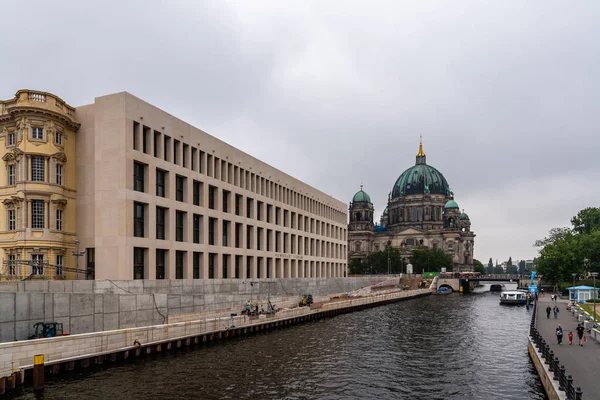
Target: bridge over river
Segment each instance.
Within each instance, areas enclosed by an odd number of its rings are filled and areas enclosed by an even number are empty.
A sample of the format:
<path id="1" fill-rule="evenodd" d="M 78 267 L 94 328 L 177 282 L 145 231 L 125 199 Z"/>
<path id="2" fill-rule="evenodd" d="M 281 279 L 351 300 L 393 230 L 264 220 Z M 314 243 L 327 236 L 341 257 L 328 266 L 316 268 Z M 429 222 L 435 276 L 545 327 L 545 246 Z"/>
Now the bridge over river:
<path id="1" fill-rule="evenodd" d="M 450 288 L 454 291 L 460 291 L 464 293 L 467 293 L 471 291 L 477 283 L 484 282 L 510 282 L 517 283 L 517 287 L 522 288 L 528 288 L 532 280 L 529 276 L 516 274 L 472 275 L 456 273 L 449 273 L 447 274 L 440 274 L 437 279 L 437 282 L 434 282 L 434 289 L 445 287 Z M 539 286 L 540 278 L 535 278 L 534 283 Z"/>

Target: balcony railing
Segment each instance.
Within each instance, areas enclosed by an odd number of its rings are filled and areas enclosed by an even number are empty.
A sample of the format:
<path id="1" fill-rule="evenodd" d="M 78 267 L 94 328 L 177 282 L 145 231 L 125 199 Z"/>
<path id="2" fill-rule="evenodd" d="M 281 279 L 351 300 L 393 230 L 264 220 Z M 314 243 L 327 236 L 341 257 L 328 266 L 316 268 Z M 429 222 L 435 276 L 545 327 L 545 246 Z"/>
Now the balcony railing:
<path id="1" fill-rule="evenodd" d="M 65 114 L 72 118 L 75 116 L 75 109 L 53 94 L 30 90 L 19 90 L 14 99 L 3 101 L 0 100 L 0 115 L 6 114 L 10 112 L 11 108 L 23 105 L 26 105 L 38 107 Z M 38 105 L 29 104 L 33 102 L 41 104 Z"/>

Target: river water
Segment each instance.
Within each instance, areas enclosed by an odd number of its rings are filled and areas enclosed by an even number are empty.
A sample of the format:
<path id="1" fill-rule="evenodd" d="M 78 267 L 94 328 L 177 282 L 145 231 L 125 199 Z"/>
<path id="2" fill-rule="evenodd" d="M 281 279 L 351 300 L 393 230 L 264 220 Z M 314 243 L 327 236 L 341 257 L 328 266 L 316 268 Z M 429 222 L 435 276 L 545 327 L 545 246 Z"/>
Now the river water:
<path id="1" fill-rule="evenodd" d="M 433 296 L 415 299 L 343 315 L 272 332 L 253 335 L 191 350 L 182 350 L 179 354 L 171 353 L 151 359 L 140 359 L 107 369 L 56 378 L 46 383 L 44 399 L 247 399 L 542 399 L 547 399 L 527 352 L 527 336 L 530 314 L 524 307 L 507 307 L 498 305 L 498 295 L 487 292 L 482 294 Z M 29 388 L 15 398 L 22 399 L 36 398 Z"/>

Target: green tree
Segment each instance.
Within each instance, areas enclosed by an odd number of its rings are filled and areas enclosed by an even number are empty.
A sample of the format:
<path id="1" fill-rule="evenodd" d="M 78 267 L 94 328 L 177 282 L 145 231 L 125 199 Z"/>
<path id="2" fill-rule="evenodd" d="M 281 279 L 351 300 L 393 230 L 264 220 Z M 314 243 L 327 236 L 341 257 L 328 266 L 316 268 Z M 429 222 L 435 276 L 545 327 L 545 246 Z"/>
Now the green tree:
<path id="1" fill-rule="evenodd" d="M 414 273 L 433 272 L 439 272 L 442 268 L 446 268 L 446 271 L 451 271 L 453 265 L 452 258 L 441 249 L 429 249 L 426 248 L 422 249 L 418 249 L 414 250 L 410 259 L 413 266 Z"/>
<path id="2" fill-rule="evenodd" d="M 600 229 L 600 208 L 593 207 L 589 207 L 582 210 L 575 216 L 571 220 L 573 227 L 573 231 L 579 234 L 589 234 L 596 230 Z"/>
<path id="3" fill-rule="evenodd" d="M 490 258 L 486 268 L 486 274 L 493 274 L 494 268 L 494 267 L 493 263 L 492 258 Z"/>
<path id="4" fill-rule="evenodd" d="M 517 271 L 517 267 L 513 265 L 512 261 L 512 257 L 509 257 L 506 268 L 506 274 L 516 274 L 518 270 Z"/>
<path id="5" fill-rule="evenodd" d="M 494 267 L 493 274 L 503 274 L 505 273 L 502 267 L 496 263 L 496 266 Z"/>
<path id="6" fill-rule="evenodd" d="M 349 266 L 350 274 L 364 274 L 365 272 L 365 267 L 363 261 L 359 258 L 351 258 Z"/>
<path id="7" fill-rule="evenodd" d="M 526 264 L 525 260 L 521 260 L 519 263 L 518 272 L 520 274 L 525 274 L 526 272 Z"/>
<path id="8" fill-rule="evenodd" d="M 485 274 L 486 272 L 486 270 L 484 266 L 479 260 L 475 259 L 473 261 L 474 272 L 478 272 L 481 274 Z"/>

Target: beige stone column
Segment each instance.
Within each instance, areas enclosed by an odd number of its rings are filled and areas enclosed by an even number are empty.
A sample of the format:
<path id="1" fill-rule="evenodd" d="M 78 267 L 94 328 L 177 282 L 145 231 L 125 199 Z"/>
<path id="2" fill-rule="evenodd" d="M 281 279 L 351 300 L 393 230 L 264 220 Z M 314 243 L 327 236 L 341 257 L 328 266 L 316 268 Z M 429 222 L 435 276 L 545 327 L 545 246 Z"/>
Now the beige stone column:
<path id="1" fill-rule="evenodd" d="M 193 251 L 186 251 L 184 258 L 184 263 L 183 278 L 186 279 L 193 279 Z"/>

